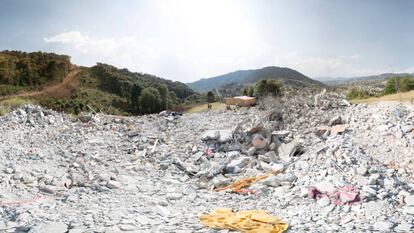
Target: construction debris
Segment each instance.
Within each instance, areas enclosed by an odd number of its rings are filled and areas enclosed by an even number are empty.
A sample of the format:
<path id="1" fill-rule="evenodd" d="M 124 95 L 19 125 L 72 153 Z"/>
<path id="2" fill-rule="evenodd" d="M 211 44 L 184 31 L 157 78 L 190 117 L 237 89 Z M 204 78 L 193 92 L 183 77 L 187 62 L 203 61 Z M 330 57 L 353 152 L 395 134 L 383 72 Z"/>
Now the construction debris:
<path id="1" fill-rule="evenodd" d="M 261 209 L 272 215 L 281 216 L 289 224 L 289 232 L 360 232 L 385 231 L 412 232 L 414 209 L 414 161 L 411 155 L 414 154 L 414 106 L 391 103 L 372 105 L 349 105 L 340 94 L 324 92 L 315 97 L 309 94 L 289 96 L 277 100 L 267 99 L 267 103 L 252 108 L 232 111 L 195 113 L 183 115 L 168 113 L 135 117 L 124 117 L 85 113 L 78 116 L 72 116 L 31 105 L 23 106 L 0 118 L 0 232 L 41 232 L 42 228 L 66 232 L 119 232 L 124 231 L 147 232 L 209 232 L 208 228 L 196 221 L 199 214 L 223 206 L 236 210 Z M 317 200 L 308 197 L 308 186 L 315 186 Z"/>

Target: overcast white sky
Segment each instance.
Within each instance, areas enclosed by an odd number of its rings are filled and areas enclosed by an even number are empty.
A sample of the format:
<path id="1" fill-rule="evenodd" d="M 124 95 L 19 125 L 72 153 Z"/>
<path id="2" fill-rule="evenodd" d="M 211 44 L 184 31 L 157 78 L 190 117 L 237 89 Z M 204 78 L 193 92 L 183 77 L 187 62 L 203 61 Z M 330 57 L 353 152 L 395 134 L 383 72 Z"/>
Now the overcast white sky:
<path id="1" fill-rule="evenodd" d="M 243 0 L 151 0 L 145 1 L 75 0 L 71 1 L 49 0 L 3 0 L 0 9 L 0 49 L 15 49 L 29 51 L 48 51 L 71 55 L 73 63 L 89 66 L 102 62 L 139 72 L 151 73 L 169 79 L 188 82 L 241 69 L 253 69 L 271 65 L 291 67 L 311 77 L 355 76 L 375 74 L 385 72 L 414 72 L 414 1 L 405 0 L 385 1 L 378 0 L 366 1 L 283 0 L 275 1 L 257 0 L 253 1 Z"/>

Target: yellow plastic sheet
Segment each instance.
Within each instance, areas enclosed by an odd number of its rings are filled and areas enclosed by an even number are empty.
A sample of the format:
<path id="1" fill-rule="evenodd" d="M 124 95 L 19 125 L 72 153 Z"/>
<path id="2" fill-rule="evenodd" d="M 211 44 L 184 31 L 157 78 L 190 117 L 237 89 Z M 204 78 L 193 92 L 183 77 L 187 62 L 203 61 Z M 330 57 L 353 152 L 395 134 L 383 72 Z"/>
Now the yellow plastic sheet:
<path id="1" fill-rule="evenodd" d="M 281 233 L 287 230 L 288 224 L 284 222 L 280 219 L 269 215 L 263 210 L 252 210 L 240 211 L 235 213 L 229 208 L 220 208 L 214 210 L 208 214 L 200 216 L 200 220 L 203 225 L 213 228 L 220 229 L 228 229 L 248 233 Z"/>

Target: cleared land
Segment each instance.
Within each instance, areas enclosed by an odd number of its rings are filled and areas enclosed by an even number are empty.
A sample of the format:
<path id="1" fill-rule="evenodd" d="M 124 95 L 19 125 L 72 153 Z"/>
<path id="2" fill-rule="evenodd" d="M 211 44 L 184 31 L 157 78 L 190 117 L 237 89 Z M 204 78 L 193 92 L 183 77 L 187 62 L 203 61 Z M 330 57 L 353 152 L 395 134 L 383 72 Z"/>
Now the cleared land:
<path id="1" fill-rule="evenodd" d="M 389 95 L 384 96 L 380 97 L 376 97 L 364 99 L 357 99 L 350 101 L 353 103 L 363 103 L 372 104 L 385 101 L 389 101 L 408 102 L 413 102 L 414 100 L 414 91 L 408 91 L 410 92 L 406 92 Z"/>
<path id="2" fill-rule="evenodd" d="M 48 97 L 61 98 L 65 97 L 69 97 L 71 93 L 75 90 L 78 85 L 77 75 L 80 71 L 79 67 L 74 67 L 68 74 L 60 83 L 53 85 L 45 87 L 43 90 L 26 92 L 21 93 L 14 95 L 2 97 L 4 99 L 9 99 L 26 97 L 30 97 L 42 95 L 47 95 Z"/>
<path id="3" fill-rule="evenodd" d="M 207 103 L 205 104 L 196 105 L 187 110 L 188 113 L 196 113 L 206 111 L 208 110 L 208 105 Z M 212 103 L 212 109 L 210 110 L 217 111 L 221 111 L 226 110 L 226 104 L 218 102 L 214 102 L 216 103 Z"/>

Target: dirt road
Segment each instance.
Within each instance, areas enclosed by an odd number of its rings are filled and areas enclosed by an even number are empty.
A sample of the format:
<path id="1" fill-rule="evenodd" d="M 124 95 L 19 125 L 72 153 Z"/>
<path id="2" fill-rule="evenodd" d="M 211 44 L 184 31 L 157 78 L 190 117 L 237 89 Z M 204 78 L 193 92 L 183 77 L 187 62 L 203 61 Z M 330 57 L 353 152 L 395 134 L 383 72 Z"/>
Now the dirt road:
<path id="1" fill-rule="evenodd" d="M 42 90 L 33 91 L 29 91 L 13 95 L 5 96 L 0 98 L 0 100 L 1 100 L 19 97 L 31 97 L 43 95 L 50 97 L 58 98 L 69 97 L 79 84 L 78 79 L 77 81 L 77 76 L 80 71 L 80 68 L 74 66 L 67 75 L 60 83 L 49 86 L 44 87 Z"/>

